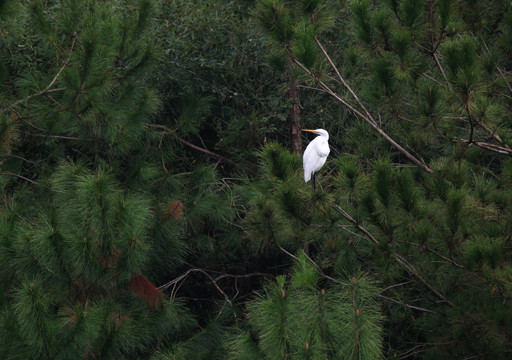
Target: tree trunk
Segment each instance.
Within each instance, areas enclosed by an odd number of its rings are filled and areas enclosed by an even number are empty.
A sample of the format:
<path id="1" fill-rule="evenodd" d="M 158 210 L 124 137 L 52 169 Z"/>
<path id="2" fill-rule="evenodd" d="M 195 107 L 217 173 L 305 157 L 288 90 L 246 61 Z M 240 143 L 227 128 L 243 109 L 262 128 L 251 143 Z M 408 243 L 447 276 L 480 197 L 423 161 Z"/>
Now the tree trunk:
<path id="1" fill-rule="evenodd" d="M 291 85 L 288 89 L 288 94 L 290 102 L 290 108 L 289 119 L 290 125 L 291 143 L 292 151 L 297 154 L 302 154 L 301 129 L 302 128 L 301 121 L 300 101 L 298 87 L 294 81 L 290 81 Z"/>

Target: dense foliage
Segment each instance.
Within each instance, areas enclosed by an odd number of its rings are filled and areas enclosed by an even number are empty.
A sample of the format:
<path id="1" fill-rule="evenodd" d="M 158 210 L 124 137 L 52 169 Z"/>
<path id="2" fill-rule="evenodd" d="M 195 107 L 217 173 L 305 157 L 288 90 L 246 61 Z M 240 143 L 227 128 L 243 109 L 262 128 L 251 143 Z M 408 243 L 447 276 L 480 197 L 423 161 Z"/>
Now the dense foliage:
<path id="1" fill-rule="evenodd" d="M 3 201 L 0 213 L 0 358 L 16 359 L 507 359 L 512 349 L 512 171 L 512 5 L 505 1 L 427 0 L 315 0 L 199 1 L 165 0 L 113 1 L 12 0 L 0 2 L 0 183 Z M 302 178 L 299 127 L 328 129 L 332 155 L 317 177 L 319 183 L 315 192 Z M 313 138 L 303 135 L 303 147 Z"/>

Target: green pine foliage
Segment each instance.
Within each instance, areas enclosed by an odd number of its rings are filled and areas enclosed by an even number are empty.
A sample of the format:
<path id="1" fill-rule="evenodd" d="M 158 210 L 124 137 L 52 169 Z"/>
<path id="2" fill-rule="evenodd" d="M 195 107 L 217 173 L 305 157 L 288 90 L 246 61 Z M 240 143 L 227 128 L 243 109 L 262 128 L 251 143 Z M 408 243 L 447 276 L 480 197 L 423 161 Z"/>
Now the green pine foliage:
<path id="1" fill-rule="evenodd" d="M 4 197 L 0 254 L 3 266 L 1 296 L 0 352 L 5 359 L 36 359 L 137 358 L 146 357 L 164 344 L 178 341 L 179 336 L 195 327 L 195 321 L 182 300 L 166 297 L 152 282 L 180 265 L 186 250 L 183 240 L 185 225 L 182 220 L 182 210 L 161 216 L 163 206 L 140 185 L 156 174 L 151 164 L 136 174 L 126 162 L 142 149 L 146 124 L 159 106 L 158 96 L 147 80 L 158 59 L 152 37 L 154 4 L 145 0 L 133 5 L 82 1 L 44 3 L 36 1 L 19 8 L 5 24 L 20 22 L 24 27 L 16 32 L 2 26 L 3 41 L 13 57 L 7 57 L 8 52 L 2 52 L 2 64 L 11 88 L 2 92 L 3 147 L 1 180 Z"/>
<path id="2" fill-rule="evenodd" d="M 99 357 L 104 358 L 135 357 L 139 354 L 150 353 L 155 345 L 169 340 L 178 333 L 193 325 L 193 320 L 178 300 L 165 300 L 155 287 L 152 294 L 140 290 L 136 283 L 139 275 L 144 274 L 149 258 L 149 235 L 154 222 L 150 204 L 138 196 L 126 196 L 109 173 L 101 169 L 95 174 L 78 165 L 66 164 L 60 167 L 52 179 L 54 206 L 46 205 L 50 212 L 40 209 L 38 218 L 30 222 L 18 221 L 18 226 L 3 238 L 1 250 L 5 267 L 4 279 L 10 279 L 12 291 L 6 294 L 11 300 L 2 310 L 2 331 L 5 337 L 18 340 L 3 351 L 7 358 L 18 356 L 29 358 L 82 358 Z M 12 335 L 9 331 L 10 327 L 18 329 Z"/>
<path id="3" fill-rule="evenodd" d="M 310 188 L 301 179 L 300 161 L 296 155 L 291 154 L 277 143 L 269 143 L 261 152 L 261 180 L 252 184 L 249 188 L 251 209 L 244 218 L 244 223 L 248 228 L 248 239 L 256 251 L 279 251 L 279 246 L 286 246 L 290 250 L 295 251 L 300 248 L 307 249 L 309 245 L 319 241 L 315 234 L 314 222 L 319 218 L 328 220 L 331 197 L 324 194 L 311 194 Z"/>
<path id="4" fill-rule="evenodd" d="M 512 171 L 511 4 L 493 1 L 358 0 L 343 2 L 333 0 L 127 1 L 17 1 L 0 2 L 0 249 L 0 359 L 19 359 L 502 359 L 512 351 L 511 311 Z M 296 141 L 305 146 L 312 136 L 299 136 L 302 127 L 328 129 L 331 151 L 328 161 L 317 174 L 317 191 L 304 183 L 301 160 Z M 300 118 L 291 126 L 291 106 Z"/>
<path id="5" fill-rule="evenodd" d="M 298 255 L 290 280 L 283 276 L 277 277 L 275 282 L 267 285 L 266 290 L 248 305 L 249 330 L 237 336 L 231 344 L 230 359 L 246 359 L 259 353 L 266 359 L 377 359 L 382 357 L 381 339 L 382 335 L 382 317 L 375 296 L 377 289 L 374 283 L 364 276 L 353 277 L 347 283 L 326 288 L 321 288 L 321 280 L 317 271 L 306 256 Z"/>

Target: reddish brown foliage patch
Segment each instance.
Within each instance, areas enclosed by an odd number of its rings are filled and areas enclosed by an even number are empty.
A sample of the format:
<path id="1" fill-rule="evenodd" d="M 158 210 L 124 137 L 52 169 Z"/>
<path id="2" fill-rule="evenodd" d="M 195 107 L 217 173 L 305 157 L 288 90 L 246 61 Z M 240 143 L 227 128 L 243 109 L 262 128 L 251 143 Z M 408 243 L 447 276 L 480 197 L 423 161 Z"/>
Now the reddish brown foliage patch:
<path id="1" fill-rule="evenodd" d="M 157 288 L 148 280 L 142 275 L 138 274 L 133 274 L 130 280 L 129 286 L 132 291 L 136 293 L 139 297 L 145 301 L 154 308 L 157 308 L 162 295 L 161 291 Z"/>
<path id="2" fill-rule="evenodd" d="M 183 203 L 179 200 L 175 200 L 168 204 L 166 205 L 164 211 L 164 212 L 162 217 L 164 221 L 170 220 L 168 219 L 173 218 L 176 220 L 180 220 L 183 215 Z"/>

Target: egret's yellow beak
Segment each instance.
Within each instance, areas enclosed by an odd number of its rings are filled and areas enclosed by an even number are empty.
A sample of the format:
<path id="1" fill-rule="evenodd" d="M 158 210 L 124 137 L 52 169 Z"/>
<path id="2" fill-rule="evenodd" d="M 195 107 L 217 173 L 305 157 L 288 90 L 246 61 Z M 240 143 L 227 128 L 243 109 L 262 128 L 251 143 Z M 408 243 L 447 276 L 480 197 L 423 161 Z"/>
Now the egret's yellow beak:
<path id="1" fill-rule="evenodd" d="M 314 130 L 307 129 L 303 129 L 302 131 L 316 133 L 316 131 Z"/>

